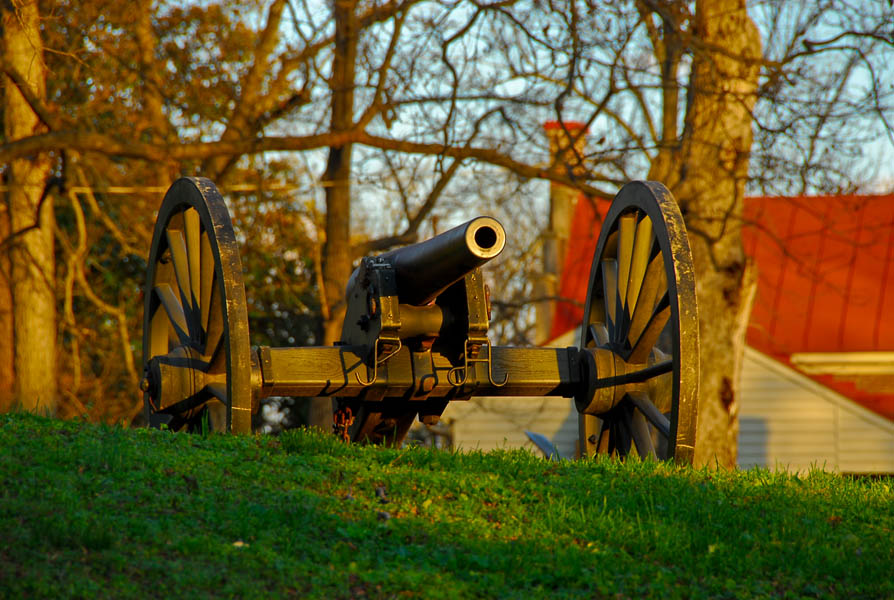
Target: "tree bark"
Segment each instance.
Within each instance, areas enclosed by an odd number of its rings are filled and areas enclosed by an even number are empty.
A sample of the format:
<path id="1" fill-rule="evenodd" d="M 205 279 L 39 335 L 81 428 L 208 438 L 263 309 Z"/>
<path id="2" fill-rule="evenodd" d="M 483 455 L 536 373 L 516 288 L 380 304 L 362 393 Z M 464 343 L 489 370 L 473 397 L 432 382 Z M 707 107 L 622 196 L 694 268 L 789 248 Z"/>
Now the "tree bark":
<path id="1" fill-rule="evenodd" d="M 326 196 L 326 239 L 323 251 L 323 263 L 322 267 L 325 304 L 323 331 L 323 344 L 330 345 L 339 339 L 345 312 L 344 290 L 351 271 L 352 262 L 350 236 L 351 202 L 351 165 L 352 145 L 330 146 L 324 181 Z M 335 0 L 333 6 L 335 25 L 335 42 L 330 87 L 332 95 L 330 131 L 345 132 L 353 125 L 354 113 L 354 86 L 358 31 L 355 0 Z M 316 398 L 311 403 L 309 425 L 329 431 L 332 423 L 332 402 L 326 398 Z"/>
<path id="2" fill-rule="evenodd" d="M 759 32 L 747 14 L 744 0 L 698 0 L 696 6 L 694 39 L 700 40 L 693 57 L 687 112 L 681 141 L 673 150 L 661 152 L 653 163 L 649 178 L 664 180 L 676 195 L 687 221 L 697 277 L 701 344 L 700 396 L 695 461 L 699 465 L 735 467 L 737 458 L 739 377 L 744 353 L 745 333 L 755 290 L 754 270 L 745 256 L 741 236 L 743 202 L 752 136 L 752 111 L 756 98 L 761 47 Z"/>
<path id="3" fill-rule="evenodd" d="M 13 312 L 11 282 L 11 267 L 9 253 L 4 246 L 0 251 L 0 413 L 8 412 L 13 404 L 14 364 L 14 341 Z M 7 200 L 5 197 L 0 204 L 0 244 L 7 240 L 10 233 L 9 212 Z"/>
<path id="4" fill-rule="evenodd" d="M 48 154 L 36 154 L 11 161 L 8 173 L 10 226 L 14 237 L 10 248 L 15 348 L 15 400 L 26 410 L 49 413 L 55 412 L 57 397 L 56 370 L 56 323 L 53 198 L 46 192 L 46 184 L 52 167 Z M 45 71 L 37 1 L 16 0 L 2 4 L 3 50 L 5 66 L 19 73 L 32 96 L 41 100 L 45 99 Z M 7 76 L 4 97 L 4 131 L 7 141 L 45 132 L 45 127 L 16 85 Z"/>

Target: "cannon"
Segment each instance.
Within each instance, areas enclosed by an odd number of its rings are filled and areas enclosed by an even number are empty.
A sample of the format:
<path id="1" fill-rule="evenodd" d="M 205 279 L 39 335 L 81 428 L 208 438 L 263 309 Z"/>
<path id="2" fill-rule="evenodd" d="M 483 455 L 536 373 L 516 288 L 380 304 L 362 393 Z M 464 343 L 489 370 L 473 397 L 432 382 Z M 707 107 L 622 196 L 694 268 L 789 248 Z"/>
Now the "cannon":
<path id="1" fill-rule="evenodd" d="M 172 185 L 161 204 L 150 249 L 144 295 L 142 388 L 148 425 L 176 430 L 210 429 L 238 433 L 251 432 L 251 417 L 265 396 L 331 397 L 336 401 L 332 429 L 348 441 L 399 444 L 416 418 L 429 425 L 437 422 L 449 403 L 478 397 L 554 396 L 572 398 L 579 414 L 580 456 L 606 454 L 691 462 L 695 446 L 699 368 L 698 321 L 693 266 L 685 227 L 675 199 L 662 184 L 645 181 L 628 183 L 617 193 L 603 222 L 592 264 L 578 346 L 563 348 L 500 346 L 489 341 L 490 298 L 481 267 L 502 252 L 507 233 L 495 218 L 479 217 L 428 240 L 362 260 L 348 281 L 342 337 L 336 345 L 307 347 L 251 347 L 241 265 L 233 226 L 221 194 L 207 178 L 182 178 Z"/>

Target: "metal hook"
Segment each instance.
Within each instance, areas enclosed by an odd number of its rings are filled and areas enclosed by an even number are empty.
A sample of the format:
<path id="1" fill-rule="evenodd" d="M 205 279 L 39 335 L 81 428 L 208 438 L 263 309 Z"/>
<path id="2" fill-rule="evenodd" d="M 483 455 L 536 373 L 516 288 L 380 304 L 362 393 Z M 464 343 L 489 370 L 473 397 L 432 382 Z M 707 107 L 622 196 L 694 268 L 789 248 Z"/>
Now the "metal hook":
<path id="1" fill-rule="evenodd" d="M 365 387 L 370 386 L 377 382 L 378 375 L 377 370 L 378 364 L 383 363 L 400 351 L 402 347 L 402 342 L 398 337 L 397 341 L 397 345 L 396 349 L 380 359 L 378 359 L 379 338 L 377 338 L 374 344 L 373 357 L 374 355 L 373 368 L 373 372 L 371 380 L 363 381 L 358 373 L 355 372 L 355 376 L 359 384 Z"/>
<path id="2" fill-rule="evenodd" d="M 466 362 L 466 365 L 462 367 L 454 367 L 449 370 L 447 374 L 447 379 L 450 384 L 455 387 L 460 387 L 465 383 L 467 379 L 466 370 L 468 366 Z M 464 374 L 464 378 L 460 381 L 454 381 L 459 376 L 455 374 L 462 370 Z"/>
<path id="3" fill-rule="evenodd" d="M 508 372 L 504 374 L 504 378 L 501 383 L 496 383 L 493 377 L 492 368 L 492 355 L 491 357 L 492 348 L 488 342 L 488 356 L 487 360 L 488 374 L 488 379 L 491 385 L 495 387 L 501 387 L 505 386 L 508 382 L 509 377 Z"/>
<path id="4" fill-rule="evenodd" d="M 508 373 L 506 373 L 502 382 L 498 383 L 494 380 L 492 370 L 492 357 L 491 353 L 492 347 L 487 339 L 480 344 L 487 347 L 487 358 L 469 358 L 470 350 L 468 345 L 472 342 L 467 339 L 465 345 L 464 362 L 464 366 L 451 368 L 447 374 L 448 382 L 455 387 L 459 387 L 465 384 L 468 379 L 469 363 L 482 362 L 487 364 L 487 372 L 489 384 L 495 387 L 504 387 L 508 381 Z M 464 371 L 462 380 L 458 380 L 457 374 L 460 370 Z"/>

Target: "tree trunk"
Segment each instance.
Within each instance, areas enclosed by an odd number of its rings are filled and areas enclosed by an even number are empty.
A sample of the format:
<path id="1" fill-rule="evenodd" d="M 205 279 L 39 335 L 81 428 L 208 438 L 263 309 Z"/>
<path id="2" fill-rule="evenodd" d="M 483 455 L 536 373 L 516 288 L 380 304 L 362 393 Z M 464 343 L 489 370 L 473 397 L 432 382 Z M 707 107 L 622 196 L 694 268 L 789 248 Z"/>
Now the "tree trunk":
<path id="1" fill-rule="evenodd" d="M 351 272 L 352 259 L 350 249 L 351 187 L 351 163 L 352 145 L 330 147 L 324 180 L 326 193 L 326 239 L 323 254 L 323 279 L 326 307 L 323 329 L 323 344 L 330 345 L 339 339 L 345 311 L 344 289 Z M 331 132 L 346 132 L 353 124 L 354 85 L 358 30 L 355 0 L 335 0 L 333 9 L 335 24 L 335 43 L 330 87 L 332 95 L 331 118 Z M 309 425 L 329 431 L 332 423 L 332 402 L 325 397 L 312 400 L 309 421 Z"/>
<path id="2" fill-rule="evenodd" d="M 0 413 L 8 412 L 13 404 L 14 364 L 14 339 L 12 294 L 11 287 L 11 267 L 9 253 L 4 245 L 0 250 Z M 10 231 L 8 204 L 5 197 L 0 204 L 0 244 L 4 243 L 8 238 Z"/>
<path id="3" fill-rule="evenodd" d="M 755 290 L 754 272 L 744 253 L 741 236 L 743 200 L 752 138 L 752 109 L 755 103 L 761 47 L 759 32 L 747 14 L 744 0 L 698 0 L 696 6 L 694 38 L 700 41 L 694 52 L 687 110 L 681 143 L 673 150 L 661 153 L 652 166 L 650 177 L 666 181 L 676 196 L 686 217 L 695 263 L 701 339 L 701 380 L 695 462 L 699 465 L 735 467 L 737 457 L 739 376 L 744 352 L 745 333 Z"/>
<path id="4" fill-rule="evenodd" d="M 53 213 L 52 197 L 44 192 L 51 168 L 50 157 L 44 153 L 14 160 L 9 167 L 9 193 L 10 226 L 15 238 L 10 250 L 14 317 L 15 357 L 15 399 L 26 410 L 52 413 L 55 409 L 57 396 L 56 375 L 56 321 Z M 45 71 L 40 34 L 37 1 L 17 0 L 3 5 L 2 12 L 4 62 L 6 67 L 19 72 L 33 97 L 43 100 L 45 96 Z M 4 100 L 4 124 L 6 140 L 13 140 L 44 132 L 45 128 L 15 84 L 6 77 Z"/>

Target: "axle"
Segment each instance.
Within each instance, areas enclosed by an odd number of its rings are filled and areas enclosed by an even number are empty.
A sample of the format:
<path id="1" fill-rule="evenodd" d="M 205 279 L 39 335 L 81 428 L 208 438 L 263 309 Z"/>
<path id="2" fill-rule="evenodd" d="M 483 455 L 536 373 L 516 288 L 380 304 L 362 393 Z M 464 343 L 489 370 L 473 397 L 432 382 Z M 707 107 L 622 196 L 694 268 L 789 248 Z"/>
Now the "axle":
<path id="1" fill-rule="evenodd" d="M 599 414 L 610 411 L 625 395 L 648 391 L 671 381 L 661 376 L 672 372 L 672 361 L 643 364 L 627 364 L 620 355 L 606 349 L 593 349 L 492 346 L 485 344 L 475 355 L 452 360 L 440 352 L 403 346 L 371 369 L 364 360 L 368 350 L 363 346 L 293 347 L 261 347 L 252 351 L 252 406 L 256 410 L 260 399 L 271 396 L 331 397 L 374 402 L 435 400 L 445 402 L 468 399 L 474 396 L 545 396 L 573 398 L 580 413 Z M 217 368 L 201 357 L 177 348 L 169 355 L 153 359 L 141 387 L 150 394 L 156 410 L 196 407 L 212 396 L 223 397 L 225 384 Z"/>
<path id="2" fill-rule="evenodd" d="M 473 396 L 550 396 L 573 397 L 580 386 L 580 374 L 577 348 L 547 348 L 489 347 L 491 369 L 489 377 L 486 361 L 469 364 L 470 374 L 463 373 L 464 366 L 458 367 L 440 353 L 429 351 L 412 351 L 406 346 L 378 366 L 376 382 L 370 385 L 364 383 L 370 379 L 369 369 L 363 361 L 365 347 L 347 346 L 326 347 L 273 348 L 263 347 L 258 349 L 261 387 L 259 396 L 329 396 L 376 400 L 392 399 L 421 400 L 432 398 L 463 400 Z"/>

